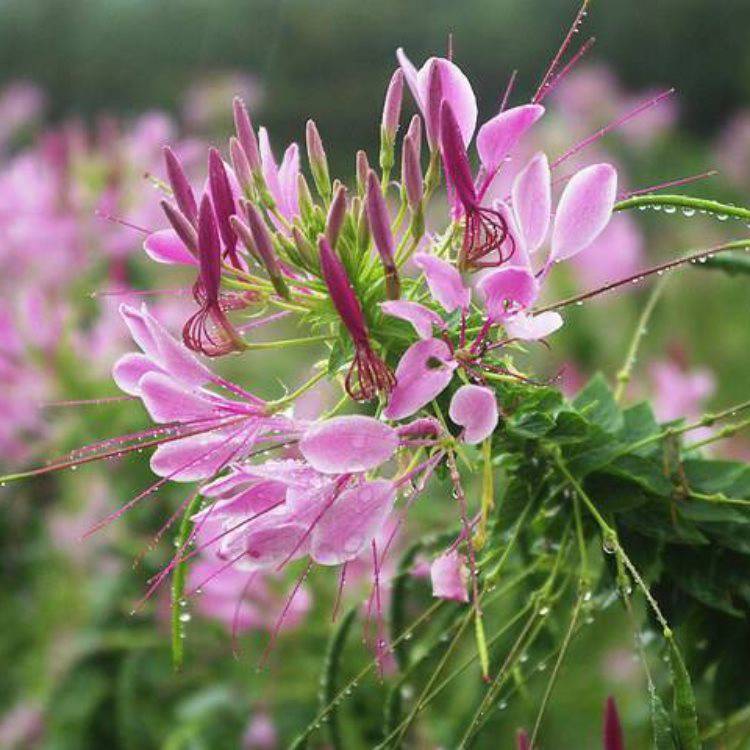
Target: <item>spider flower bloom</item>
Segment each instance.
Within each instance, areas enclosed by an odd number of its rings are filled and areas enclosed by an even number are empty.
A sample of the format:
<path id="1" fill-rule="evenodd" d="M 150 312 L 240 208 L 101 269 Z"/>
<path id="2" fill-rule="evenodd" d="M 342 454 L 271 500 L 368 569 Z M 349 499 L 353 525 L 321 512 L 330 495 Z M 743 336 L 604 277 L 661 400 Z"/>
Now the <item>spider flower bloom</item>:
<path id="1" fill-rule="evenodd" d="M 352 399 L 359 401 L 371 400 L 379 393 L 389 393 L 395 383 L 394 376 L 386 364 L 373 351 L 369 338 L 369 333 L 361 306 L 347 276 L 345 268 L 325 237 L 320 237 L 319 242 L 320 264 L 323 277 L 330 294 L 332 302 L 352 340 L 355 352 L 354 359 L 345 379 L 345 389 Z"/>
<path id="2" fill-rule="evenodd" d="M 395 243 L 390 223 L 390 214 L 377 176 L 371 169 L 367 181 L 366 204 L 367 217 L 374 242 L 381 259 L 385 274 L 386 296 L 393 300 L 400 296 L 400 283 L 395 260 Z"/>
<path id="3" fill-rule="evenodd" d="M 440 112 L 440 139 L 446 175 L 460 202 L 465 216 L 465 225 L 463 241 L 459 256 L 459 267 L 465 269 L 471 267 L 477 268 L 500 265 L 509 260 L 515 249 L 512 242 L 510 252 L 503 256 L 503 246 L 508 235 L 508 225 L 501 213 L 494 209 L 481 206 L 476 190 L 460 129 L 449 103 L 444 100 Z M 499 254 L 497 261 L 485 261 L 486 257 L 495 251 Z"/>
<path id="4" fill-rule="evenodd" d="M 183 341 L 188 348 L 212 357 L 225 355 L 232 351 L 244 349 L 245 344 L 226 316 L 220 298 L 221 270 L 221 247 L 212 205 L 208 195 L 204 195 L 200 207 L 198 225 L 199 274 L 193 289 L 194 296 L 199 305 L 199 310 L 189 318 L 183 329 Z"/>

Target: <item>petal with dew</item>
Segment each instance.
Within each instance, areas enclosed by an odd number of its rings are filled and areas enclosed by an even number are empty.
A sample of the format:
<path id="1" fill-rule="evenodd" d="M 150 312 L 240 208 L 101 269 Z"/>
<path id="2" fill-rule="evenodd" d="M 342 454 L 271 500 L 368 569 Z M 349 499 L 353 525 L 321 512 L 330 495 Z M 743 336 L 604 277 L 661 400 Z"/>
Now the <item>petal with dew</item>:
<path id="1" fill-rule="evenodd" d="M 493 391 L 487 387 L 475 385 L 464 385 L 459 388 L 453 396 L 449 408 L 449 416 L 453 422 L 463 427 L 463 441 L 469 444 L 479 443 L 491 435 L 498 423 L 498 411 L 497 402 Z"/>
<path id="2" fill-rule="evenodd" d="M 399 440 L 396 431 L 391 427 L 373 418 L 359 415 L 347 415 L 314 423 L 305 433 L 299 443 L 299 449 L 311 466 L 318 471 L 329 474 L 367 471 L 378 466 L 390 458 L 398 446 Z"/>
<path id="3" fill-rule="evenodd" d="M 422 340 L 433 336 L 433 327 L 445 328 L 445 324 L 442 318 L 432 310 L 419 303 L 407 300 L 390 300 L 380 304 L 381 309 L 388 315 L 401 319 L 410 323 Z"/>
<path id="4" fill-rule="evenodd" d="M 252 428 L 238 432 L 235 427 L 196 435 L 161 444 L 151 457 L 150 465 L 153 472 L 158 476 L 179 482 L 190 482 L 213 477 L 230 463 L 243 457 L 251 448 L 256 432 Z"/>
<path id="5" fill-rule="evenodd" d="M 395 372 L 396 385 L 390 395 L 390 399 L 383 413 L 387 419 L 398 420 L 410 416 L 431 401 L 444 390 L 450 382 L 457 364 L 453 359 L 448 345 L 443 341 L 434 338 L 415 342 L 403 355 Z"/>
<path id="6" fill-rule="evenodd" d="M 151 418 L 158 423 L 205 421 L 220 419 L 223 415 L 211 401 L 192 390 L 188 390 L 180 385 L 171 377 L 163 373 L 153 372 L 144 375 L 139 383 L 141 399 Z"/>
<path id="7" fill-rule="evenodd" d="M 362 483 L 342 493 L 313 529 L 311 543 L 311 557 L 318 563 L 324 565 L 338 565 L 357 558 L 380 530 L 392 510 L 396 495 L 395 483 L 380 479 Z"/>
<path id="8" fill-rule="evenodd" d="M 160 359 L 158 347 L 153 335 L 146 322 L 148 314 L 147 307 L 143 304 L 140 310 L 123 303 L 119 306 L 119 311 L 134 341 L 143 352 L 147 356 L 157 363 Z"/>
<path id="9" fill-rule="evenodd" d="M 471 290 L 465 286 L 458 270 L 450 263 L 427 253 L 416 253 L 413 259 L 415 264 L 423 271 L 428 286 L 433 297 L 447 312 L 451 312 L 457 308 L 469 308 Z"/>
<path id="10" fill-rule="evenodd" d="M 143 244 L 144 250 L 149 257 L 156 262 L 166 264 L 176 264 L 197 265 L 197 259 L 186 247 L 175 231 L 167 229 L 149 234 Z"/>
<path id="11" fill-rule="evenodd" d="M 137 396 L 141 394 L 140 385 L 140 381 L 142 377 L 148 373 L 157 372 L 164 372 L 150 358 L 143 354 L 137 353 L 127 353 L 118 359 L 113 366 L 112 373 L 113 379 L 116 385 L 127 394 Z"/>
<path id="12" fill-rule="evenodd" d="M 583 169 L 576 173 L 566 186 L 559 201 L 552 231 L 552 245 L 549 262 L 565 260 L 575 255 L 594 241 L 607 225 L 612 214 L 617 192 L 617 172 L 611 165 L 603 163 L 593 165 Z"/>
<path id="13" fill-rule="evenodd" d="M 529 128 L 535 124 L 544 113 L 544 106 L 533 104 L 528 104 L 509 109 L 500 113 L 482 125 L 477 134 L 477 148 L 481 162 L 488 174 L 494 173 L 501 165 L 506 156 L 512 151 Z"/>
<path id="14" fill-rule="evenodd" d="M 523 233 L 526 249 L 529 253 L 534 253 L 543 243 L 548 233 L 551 215 L 551 173 L 546 155 L 541 152 L 534 156 L 516 177 L 513 183 L 512 190 L 513 209 L 517 223 Z"/>
<path id="15" fill-rule="evenodd" d="M 563 320 L 559 313 L 553 311 L 549 311 L 535 315 L 527 315 L 521 312 L 505 322 L 506 331 L 511 338 L 522 340 L 538 340 L 546 337 L 563 326 Z"/>
<path id="16" fill-rule="evenodd" d="M 467 571 L 464 556 L 455 551 L 442 554 L 434 560 L 430 567 L 430 574 L 432 585 L 433 597 L 462 602 L 468 602 L 467 579 Z"/>
<path id="17" fill-rule="evenodd" d="M 539 284 L 536 278 L 529 270 L 522 268 L 501 268 L 482 277 L 477 288 L 483 300 L 487 314 L 493 322 L 499 322 L 510 318 L 519 311 L 524 310 L 534 303 L 539 293 Z"/>
<path id="18" fill-rule="evenodd" d="M 306 530 L 303 525 L 295 523 L 275 523 L 271 525 L 264 524 L 257 528 L 250 527 L 250 531 L 245 534 L 246 562 L 255 567 L 268 567 L 281 564 L 287 560 L 301 557 L 307 554 L 307 545 L 304 541 Z"/>

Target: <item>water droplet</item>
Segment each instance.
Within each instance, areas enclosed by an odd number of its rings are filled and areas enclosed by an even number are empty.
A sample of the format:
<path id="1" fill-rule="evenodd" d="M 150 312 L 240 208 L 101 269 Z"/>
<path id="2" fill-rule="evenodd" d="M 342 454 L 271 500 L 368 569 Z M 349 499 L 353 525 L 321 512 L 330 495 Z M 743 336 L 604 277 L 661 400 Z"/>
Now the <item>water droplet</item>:
<path id="1" fill-rule="evenodd" d="M 550 610 L 549 606 L 544 606 L 539 609 L 539 613 L 538 613 L 540 617 L 544 617 L 549 614 Z"/>
<path id="2" fill-rule="evenodd" d="M 684 208 L 683 207 L 682 212 L 684 216 L 689 218 L 694 216 L 696 212 L 695 209 L 691 208 Z"/>
<path id="3" fill-rule="evenodd" d="M 725 221 L 728 219 L 728 215 L 726 214 L 718 214 L 717 216 L 716 214 L 716 219 L 720 221 Z"/>
<path id="4" fill-rule="evenodd" d="M 664 212 L 667 214 L 674 214 L 676 211 L 676 207 L 671 205 L 667 205 L 669 206 L 664 206 Z"/>
<path id="5" fill-rule="evenodd" d="M 508 705 L 507 701 L 505 700 L 501 700 L 497 705 L 498 710 L 502 711 L 506 709 Z"/>
<path id="6" fill-rule="evenodd" d="M 186 612 L 185 612 L 181 614 L 180 613 L 179 618 L 180 622 L 185 623 L 189 622 L 192 618 L 191 614 Z"/>

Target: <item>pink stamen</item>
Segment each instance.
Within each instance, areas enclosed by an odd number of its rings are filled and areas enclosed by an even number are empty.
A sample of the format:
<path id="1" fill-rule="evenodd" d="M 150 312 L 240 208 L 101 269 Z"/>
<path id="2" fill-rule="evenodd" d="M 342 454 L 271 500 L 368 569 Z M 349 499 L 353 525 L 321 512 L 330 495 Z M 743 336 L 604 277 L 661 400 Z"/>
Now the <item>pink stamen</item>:
<path id="1" fill-rule="evenodd" d="M 619 128 L 647 110 L 652 108 L 670 96 L 675 92 L 675 88 L 671 88 L 642 103 L 632 110 L 605 126 L 567 150 L 550 165 L 550 169 L 555 169 L 565 161 L 578 153 L 590 145 L 599 140 L 609 133 Z"/>
<path id="2" fill-rule="evenodd" d="M 594 45 L 596 41 L 596 37 L 590 37 L 579 49 L 570 60 L 557 75 L 549 81 L 545 90 L 541 94 L 535 103 L 541 103 L 553 90 L 557 88 L 564 79 L 572 70 L 576 65 Z"/>
<path id="3" fill-rule="evenodd" d="M 556 54 L 552 60 L 532 100 L 532 103 L 538 103 L 545 93 L 551 79 L 558 67 L 563 56 L 571 43 L 573 38 L 578 32 L 580 26 L 587 12 L 587 8 L 589 4 L 589 0 L 584 0 L 569 30 Z"/>
<path id="4" fill-rule="evenodd" d="M 508 103 L 516 82 L 518 71 L 517 69 L 514 69 L 510 76 L 503 95 L 500 106 L 499 111 L 501 114 L 506 108 Z"/>
<path id="5" fill-rule="evenodd" d="M 720 173 L 715 168 L 707 171 L 697 174 L 664 182 L 648 187 L 628 192 L 620 195 L 617 199 L 622 200 L 636 196 L 650 193 L 669 188 L 687 185 L 692 183 L 718 175 Z"/>
<path id="6" fill-rule="evenodd" d="M 146 235 L 152 234 L 154 230 L 147 229 L 137 225 L 119 217 L 109 214 L 98 209 L 97 208 L 94 212 L 96 216 L 112 223 L 118 224 Z"/>

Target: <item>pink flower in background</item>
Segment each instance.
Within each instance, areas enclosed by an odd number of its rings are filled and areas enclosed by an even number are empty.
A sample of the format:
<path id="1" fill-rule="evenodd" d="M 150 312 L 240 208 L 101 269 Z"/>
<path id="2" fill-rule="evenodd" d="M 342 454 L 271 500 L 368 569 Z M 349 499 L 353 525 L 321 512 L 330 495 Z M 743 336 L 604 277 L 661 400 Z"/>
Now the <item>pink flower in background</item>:
<path id="1" fill-rule="evenodd" d="M 468 573 L 465 557 L 454 550 L 443 554 L 433 561 L 430 568 L 433 596 L 440 598 L 464 602 L 468 601 L 468 591 L 467 587 Z"/>
<path id="2" fill-rule="evenodd" d="M 713 374 L 706 368 L 688 369 L 676 359 L 672 359 L 654 363 L 648 368 L 654 394 L 652 400 L 655 415 L 661 421 L 666 422 L 681 418 L 695 419 L 701 416 L 705 403 L 715 391 L 715 380 Z"/>
<path id="3" fill-rule="evenodd" d="M 750 183 L 750 110 L 741 110 L 732 117 L 719 134 L 714 145 L 714 157 L 720 173 L 735 186 L 746 189 Z"/>
<path id="4" fill-rule="evenodd" d="M 242 750 L 273 750 L 278 747 L 278 736 L 275 725 L 271 716 L 264 711 L 259 710 L 255 712 L 247 727 L 243 739 Z"/>
<path id="5" fill-rule="evenodd" d="M 24 129 L 34 125 L 41 118 L 45 105 L 45 97 L 42 91 L 33 83 L 20 80 L 8 84 L 4 89 L 0 90 L 0 153 L 6 150 L 12 138 Z"/>

